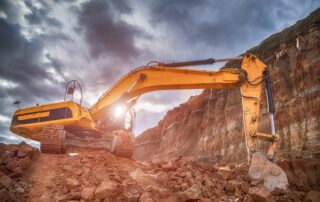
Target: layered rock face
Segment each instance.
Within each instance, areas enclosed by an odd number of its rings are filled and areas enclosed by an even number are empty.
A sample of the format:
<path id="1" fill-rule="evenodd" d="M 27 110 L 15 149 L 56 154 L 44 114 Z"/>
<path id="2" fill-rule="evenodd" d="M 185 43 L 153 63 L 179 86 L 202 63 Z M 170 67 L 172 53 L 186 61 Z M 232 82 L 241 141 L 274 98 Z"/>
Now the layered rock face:
<path id="1" fill-rule="evenodd" d="M 280 141 L 276 153 L 276 159 L 281 162 L 283 167 L 289 167 L 293 169 L 291 165 L 296 161 L 307 159 L 315 170 L 319 170 L 320 146 L 320 9 L 317 9 L 305 19 L 296 23 L 295 25 L 269 37 L 258 46 L 248 51 L 255 54 L 268 65 L 273 83 L 273 91 L 276 108 L 275 116 L 277 132 L 280 136 Z M 217 90 L 205 90 L 202 94 L 192 97 L 185 103 L 169 111 L 156 127 L 149 129 L 137 137 L 135 158 L 140 160 L 161 159 L 170 159 L 181 155 L 194 159 L 204 159 L 208 161 L 216 161 L 239 162 L 246 160 L 246 150 L 242 122 L 242 114 L 241 97 L 237 91 Z M 270 133 L 269 119 L 264 98 L 258 127 L 260 132 Z M 292 171 L 296 178 L 296 171 Z M 240 64 L 228 64 L 234 66 Z M 262 148 L 267 145 L 262 144 Z M 312 164 L 313 160 L 317 162 Z"/>

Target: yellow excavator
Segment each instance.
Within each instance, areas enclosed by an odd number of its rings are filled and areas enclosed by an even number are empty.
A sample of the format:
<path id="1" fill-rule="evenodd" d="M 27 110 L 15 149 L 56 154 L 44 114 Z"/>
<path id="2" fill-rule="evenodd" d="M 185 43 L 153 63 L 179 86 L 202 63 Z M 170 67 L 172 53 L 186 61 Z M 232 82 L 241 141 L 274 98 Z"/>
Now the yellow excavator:
<path id="1" fill-rule="evenodd" d="M 15 110 L 10 128 L 13 133 L 33 140 L 40 141 L 40 150 L 44 153 L 64 153 L 67 146 L 74 146 L 100 148 L 106 148 L 119 156 L 131 158 L 134 151 L 134 137 L 132 133 L 135 118 L 134 105 L 142 94 L 152 91 L 178 89 L 230 89 L 239 90 L 242 100 L 244 131 L 248 154 L 248 159 L 251 164 L 249 175 L 257 181 L 264 180 L 266 186 L 270 188 L 287 186 L 287 178 L 283 170 L 268 160 L 273 158 L 275 146 L 279 139 L 275 131 L 274 116 L 274 107 L 272 95 L 271 82 L 267 66 L 254 55 L 247 53 L 242 57 L 219 59 L 210 59 L 173 63 L 164 63 L 152 62 L 145 66 L 137 68 L 124 76 L 99 98 L 91 108 L 87 108 L 72 100 Z M 263 85 L 266 93 L 271 125 L 271 134 L 265 134 L 257 131 Z M 185 67 L 201 65 L 207 65 L 219 62 L 236 61 L 241 61 L 240 67 L 226 67 L 216 71 L 199 70 Z M 266 157 L 259 151 L 257 143 L 259 139 L 272 142 Z M 73 95 L 77 82 L 73 81 L 66 88 L 66 95 Z"/>

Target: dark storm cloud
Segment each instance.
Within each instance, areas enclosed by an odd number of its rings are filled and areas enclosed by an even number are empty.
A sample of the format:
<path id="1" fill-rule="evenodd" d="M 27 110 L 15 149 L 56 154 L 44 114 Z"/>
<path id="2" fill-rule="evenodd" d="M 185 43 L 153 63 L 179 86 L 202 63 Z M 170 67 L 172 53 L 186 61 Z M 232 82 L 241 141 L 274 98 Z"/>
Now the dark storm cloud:
<path id="1" fill-rule="evenodd" d="M 124 21 L 120 19 L 120 14 L 128 14 L 132 11 L 130 7 L 123 1 L 110 1 L 94 0 L 86 3 L 82 5 L 82 9 L 80 15 L 79 22 L 80 26 L 83 26 L 86 38 L 86 42 L 87 41 L 90 47 L 92 56 L 96 57 L 105 54 L 118 57 L 122 57 L 126 59 L 133 57 L 139 56 L 139 50 L 135 47 L 134 42 L 134 38 L 135 36 L 143 34 L 137 27 L 130 25 Z"/>
<path id="2" fill-rule="evenodd" d="M 63 28 L 62 24 L 59 21 L 48 16 L 48 10 L 42 9 L 37 9 L 34 7 L 31 6 L 31 4 L 29 8 L 30 8 L 32 12 L 33 13 L 25 16 L 25 17 L 30 23 L 31 24 L 40 24 L 45 21 L 46 23 L 59 28 Z"/>
<path id="3" fill-rule="evenodd" d="M 52 8 L 52 7 L 49 6 L 46 1 L 43 2 L 39 1 L 44 5 L 42 8 L 38 8 L 33 5 L 32 2 L 27 0 L 28 1 L 25 1 L 26 6 L 31 10 L 31 13 L 25 16 L 25 17 L 31 25 L 47 24 L 48 25 L 56 27 L 60 29 L 63 29 L 63 26 L 61 22 L 53 18 L 48 15 Z"/>
<path id="4" fill-rule="evenodd" d="M 161 25 L 167 25 L 168 35 L 177 35 L 185 41 L 185 47 L 191 47 L 200 44 L 217 48 L 222 47 L 231 49 L 248 42 L 253 43 L 262 39 L 263 34 L 275 31 L 279 22 L 289 21 L 297 18 L 296 14 L 299 7 L 304 8 L 312 4 L 312 1 L 295 1 L 291 4 L 276 0 L 265 1 L 259 0 L 252 0 L 240 1 L 236 0 L 224 1 L 218 1 L 202 0 L 198 1 L 188 0 L 183 1 L 173 0 L 165 0 L 161 1 L 155 1 L 155 5 L 152 8 L 152 12 L 151 23 L 156 26 Z"/>
<path id="5" fill-rule="evenodd" d="M 23 93 L 28 98 L 29 91 L 33 92 L 32 95 L 40 96 L 44 96 L 49 93 L 44 90 L 45 84 L 43 83 L 46 79 L 51 80 L 52 78 L 48 73 L 45 68 L 41 67 L 39 60 L 42 56 L 43 43 L 42 45 L 41 41 L 35 40 L 29 41 L 22 36 L 19 29 L 17 25 L 10 24 L 4 20 L 0 18 L 0 57 L 1 61 L 0 66 L 0 77 L 13 82 L 19 84 L 19 88 L 15 89 L 10 89 L 7 91 L 9 96 L 14 96 L 16 91 L 22 91 L 17 94 Z"/>
<path id="6" fill-rule="evenodd" d="M 33 105 L 37 102 L 45 100 L 50 100 L 63 96 L 63 89 L 60 83 L 56 82 L 53 75 L 49 73 L 47 67 L 49 66 L 54 69 L 59 74 L 63 77 L 61 73 L 62 64 L 58 60 L 47 56 L 48 62 L 45 63 L 42 61 L 44 48 L 43 39 L 49 36 L 44 36 L 28 39 L 22 33 L 22 29 L 17 20 L 20 13 L 14 13 L 16 8 L 6 1 L 1 1 L 0 10 L 6 14 L 7 18 L 0 18 L 0 80 L 2 87 L 0 94 L 0 133 L 4 134 L 8 133 L 9 123 L 9 119 L 16 108 L 13 104 L 14 100 L 22 100 L 22 107 Z M 40 16 L 45 14 L 46 12 L 34 13 L 38 17 L 34 17 L 33 13 L 27 15 L 27 18 L 34 19 L 32 24 L 40 24 L 42 21 Z M 50 18 L 44 16 L 43 20 L 50 22 Z M 10 83 L 3 87 L 3 83 Z M 15 18 L 15 21 L 14 21 L 10 18 Z"/>
<path id="7" fill-rule="evenodd" d="M 0 11 L 4 11 L 8 9 L 9 7 L 9 5 L 7 1 L 0 1 Z"/>
<path id="8" fill-rule="evenodd" d="M 66 1 L 58 0 L 54 3 L 45 0 L 37 1 L 25 0 L 18 1 L 0 0 L 0 82 L 9 82 L 8 86 L 0 89 L 0 141 L 12 140 L 15 138 L 2 138 L 1 134 L 7 134 L 11 116 L 16 108 L 12 103 L 15 99 L 22 100 L 22 107 L 33 105 L 37 102 L 49 103 L 63 98 L 64 82 L 76 78 L 82 83 L 85 90 L 98 92 L 98 89 L 107 88 L 136 65 L 142 65 L 153 59 L 164 58 L 165 60 L 198 59 L 216 54 L 226 55 L 239 54 L 256 44 L 272 33 L 276 32 L 300 19 L 316 8 L 310 8 L 315 5 L 319 6 L 319 1 L 304 1 L 294 0 L 290 1 L 234 0 L 227 1 L 195 0 L 128 1 L 122 0 L 110 0 L 106 1 L 98 0 L 86 1 L 80 4 L 75 0 Z M 176 105 L 189 97 L 179 91 L 147 95 L 142 98 L 143 101 L 158 105 Z M 155 124 L 165 112 L 158 113 L 141 109 L 139 131 Z M 123 20 L 123 16 L 127 17 L 127 21 Z M 97 96 L 93 92 L 90 96 Z M 30 30 L 32 35 L 27 35 Z"/>
<path id="9" fill-rule="evenodd" d="M 42 49 L 42 43 L 34 41 L 30 42 L 26 40 L 22 35 L 21 37 L 19 26 L 10 24 L 3 19 L 0 19 L 0 56 L 1 60 L 0 67 L 0 73 L 1 77 L 14 81 L 18 82 L 25 81 L 28 83 L 35 79 L 47 76 L 46 72 L 42 69 L 37 67 L 33 58 L 40 58 L 40 52 L 38 51 Z"/>

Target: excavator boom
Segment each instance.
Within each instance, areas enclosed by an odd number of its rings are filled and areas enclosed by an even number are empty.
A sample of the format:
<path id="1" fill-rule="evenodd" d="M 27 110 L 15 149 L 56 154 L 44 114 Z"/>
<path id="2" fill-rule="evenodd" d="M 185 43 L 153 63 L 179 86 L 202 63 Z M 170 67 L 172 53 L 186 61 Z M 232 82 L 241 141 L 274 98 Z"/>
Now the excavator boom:
<path id="1" fill-rule="evenodd" d="M 101 119 L 114 104 L 120 101 L 124 102 L 125 101 L 151 91 L 167 90 L 196 89 L 236 89 L 239 85 L 241 74 L 239 70 L 231 68 L 215 72 L 211 71 L 187 69 L 183 69 L 168 67 L 154 66 L 156 67 L 144 67 L 136 69 L 123 77 L 90 108 L 90 113 L 93 119 L 97 120 Z"/>

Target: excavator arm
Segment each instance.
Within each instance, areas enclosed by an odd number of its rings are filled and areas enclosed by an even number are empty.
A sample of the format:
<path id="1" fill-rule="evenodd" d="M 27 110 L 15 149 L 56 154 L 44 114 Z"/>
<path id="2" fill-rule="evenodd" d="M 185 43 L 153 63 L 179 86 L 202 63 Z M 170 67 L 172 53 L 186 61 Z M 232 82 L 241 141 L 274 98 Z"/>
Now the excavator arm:
<path id="1" fill-rule="evenodd" d="M 237 60 L 242 60 L 241 68 L 225 68 L 219 71 L 210 71 L 190 69 L 184 67 L 198 65 L 211 64 L 218 61 L 213 59 L 193 61 L 177 63 L 164 64 L 160 63 L 152 66 L 142 67 L 134 70 L 123 77 L 90 108 L 90 114 L 94 121 L 100 120 L 119 103 L 124 103 L 129 100 L 151 91 L 181 89 L 235 89 L 240 90 L 242 100 L 244 129 L 245 133 L 247 146 L 249 154 L 257 150 L 256 139 L 262 139 L 274 142 L 278 141 L 275 133 L 269 134 L 264 134 L 257 132 L 259 113 L 260 115 L 260 108 L 263 82 L 267 80 L 266 73 L 266 65 L 256 57 L 250 54 L 246 54 L 243 58 L 235 58 L 222 60 L 222 61 Z M 269 156 L 273 157 L 274 144 L 270 147 Z M 273 100 L 269 92 L 268 100 Z M 271 118 L 272 128 L 274 128 L 274 122 Z M 267 91 L 271 91 L 270 87 Z"/>

